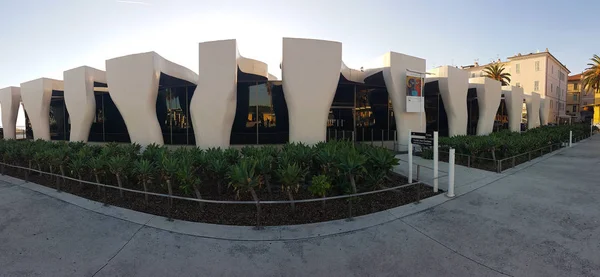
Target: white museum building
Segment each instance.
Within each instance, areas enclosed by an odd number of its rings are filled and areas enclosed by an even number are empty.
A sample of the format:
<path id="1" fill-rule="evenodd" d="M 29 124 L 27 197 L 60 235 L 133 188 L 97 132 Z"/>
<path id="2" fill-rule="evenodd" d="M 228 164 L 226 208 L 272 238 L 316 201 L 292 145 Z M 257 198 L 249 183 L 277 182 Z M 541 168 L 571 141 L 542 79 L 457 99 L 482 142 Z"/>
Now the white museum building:
<path id="1" fill-rule="evenodd" d="M 483 77 L 472 78 L 468 71 L 450 66 L 442 66 L 426 72 L 426 59 L 393 52 L 385 53 L 369 66 L 358 69 L 347 68 L 342 59 L 342 44 L 338 42 L 308 39 L 284 38 L 280 81 L 269 73 L 266 63 L 239 55 L 235 39 L 199 43 L 199 73 L 167 60 L 154 52 L 140 53 L 106 60 L 106 71 L 84 66 L 64 71 L 63 80 L 43 78 L 21 83 L 19 87 L 0 88 L 3 134 L 5 139 L 14 139 L 18 111 L 22 103 L 26 117 L 26 136 L 30 139 L 102 142 L 130 142 L 145 145 L 153 144 L 196 145 L 203 148 L 258 144 L 282 144 L 288 142 L 315 143 L 332 139 L 347 139 L 357 141 L 393 141 L 399 145 L 407 145 L 408 131 L 423 132 L 439 131 L 441 136 L 472 135 L 485 135 L 498 130 L 522 131 L 521 120 L 524 100 L 527 107 L 527 129 L 548 124 L 549 106 L 536 91 L 524 91 L 524 87 L 510 86 L 502 87 L 499 81 Z"/>

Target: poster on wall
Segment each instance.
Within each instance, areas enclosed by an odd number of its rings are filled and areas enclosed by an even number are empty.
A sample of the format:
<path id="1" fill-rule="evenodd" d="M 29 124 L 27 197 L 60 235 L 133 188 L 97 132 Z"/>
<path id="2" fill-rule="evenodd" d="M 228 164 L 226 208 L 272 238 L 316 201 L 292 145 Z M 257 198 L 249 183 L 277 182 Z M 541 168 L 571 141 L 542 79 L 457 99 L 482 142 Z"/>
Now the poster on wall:
<path id="1" fill-rule="evenodd" d="M 422 112 L 424 109 L 423 86 L 423 79 L 420 73 L 414 73 L 407 71 L 406 80 L 406 112 Z"/>

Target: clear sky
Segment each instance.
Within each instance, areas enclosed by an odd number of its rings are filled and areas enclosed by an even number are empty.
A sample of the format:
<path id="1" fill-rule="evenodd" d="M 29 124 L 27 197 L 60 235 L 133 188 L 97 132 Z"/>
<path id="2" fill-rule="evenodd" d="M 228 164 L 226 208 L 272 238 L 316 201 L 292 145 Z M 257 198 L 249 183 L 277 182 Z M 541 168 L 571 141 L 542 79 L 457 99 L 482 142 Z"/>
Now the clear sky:
<path id="1" fill-rule="evenodd" d="M 343 60 L 351 67 L 356 68 L 390 50 L 427 59 L 427 69 L 443 65 L 471 65 L 476 58 L 481 63 L 522 53 L 528 53 L 547 48 L 574 73 L 582 72 L 592 54 L 600 54 L 600 1 L 596 0 L 518 0 L 491 1 L 485 0 L 280 0 L 130 0 L 0 0 L 0 87 L 17 86 L 22 82 L 42 77 L 62 79 L 62 71 L 83 65 L 104 69 L 106 59 L 146 51 L 155 51 L 165 58 L 194 70 L 198 70 L 198 43 L 202 41 L 237 38 L 239 51 L 243 56 L 267 62 L 271 73 L 281 77 L 279 66 L 281 57 L 282 37 L 303 37 L 339 41 L 343 43 Z"/>

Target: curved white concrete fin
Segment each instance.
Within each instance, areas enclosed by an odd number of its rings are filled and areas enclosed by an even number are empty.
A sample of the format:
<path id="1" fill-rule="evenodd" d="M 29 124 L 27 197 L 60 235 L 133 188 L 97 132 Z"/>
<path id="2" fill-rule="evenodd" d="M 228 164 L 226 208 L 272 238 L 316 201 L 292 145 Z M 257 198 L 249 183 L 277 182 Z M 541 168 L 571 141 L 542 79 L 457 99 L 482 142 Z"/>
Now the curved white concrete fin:
<path id="1" fill-rule="evenodd" d="M 21 91 L 19 87 L 9 87 L 0 89 L 0 103 L 1 107 L 2 123 L 3 133 L 4 139 L 16 139 L 16 123 L 18 115 L 18 112 L 21 100 Z"/>
<path id="2" fill-rule="evenodd" d="M 21 83 L 21 97 L 25 111 L 26 111 L 30 122 L 34 137 L 33 139 L 50 140 L 49 120 L 50 104 L 53 90 L 62 91 L 64 90 L 63 81 L 44 78 L 28 81 L 30 82 Z"/>
<path id="3" fill-rule="evenodd" d="M 426 66 L 426 60 L 420 58 L 394 52 L 388 52 L 375 61 L 370 64 L 369 68 L 383 68 L 383 75 L 387 90 L 392 102 L 397 131 L 397 140 L 401 150 L 407 150 L 409 130 L 416 132 L 425 132 L 426 128 L 425 121 L 425 113 L 406 113 L 406 92 L 407 88 L 406 83 L 407 70 L 421 72 L 425 72 Z"/>
<path id="4" fill-rule="evenodd" d="M 355 82 L 363 83 L 365 78 L 365 72 L 363 71 L 350 68 L 342 61 L 341 69 L 340 72 L 344 78 L 345 78 L 350 81 Z"/>
<path id="5" fill-rule="evenodd" d="M 196 89 L 190 103 L 190 112 L 197 146 L 202 148 L 221 147 L 228 147 L 230 143 L 230 136 L 233 122 L 235 117 L 237 94 L 237 80 L 238 58 L 236 40 L 223 40 L 221 41 L 204 42 L 199 44 L 199 77 Z"/>
<path id="6" fill-rule="evenodd" d="M 441 66 L 428 72 L 433 74 L 431 76 L 438 79 L 440 94 L 443 100 L 445 110 L 447 114 L 449 130 L 449 137 L 460 135 L 466 135 L 467 133 L 468 114 L 467 107 L 467 98 L 469 83 L 469 72 L 452 66 Z"/>
<path id="7" fill-rule="evenodd" d="M 476 134 L 481 136 L 483 135 L 487 135 L 493 132 L 494 122 L 501 100 L 502 89 L 501 84 L 499 81 L 484 77 L 469 78 L 469 88 L 475 88 L 477 91 L 477 98 L 479 110 L 479 115 Z"/>
<path id="8" fill-rule="evenodd" d="M 342 45 L 338 42 L 320 40 L 289 38 L 283 38 L 282 84 L 289 115 L 289 141 L 313 144 L 326 140 L 326 129 L 329 112 L 338 85 L 342 60 Z"/>
<path id="9" fill-rule="evenodd" d="M 540 126 L 540 103 L 541 97 L 539 93 L 534 92 L 530 94 L 525 94 L 527 113 L 527 125 L 528 129 L 532 129 Z"/>
<path id="10" fill-rule="evenodd" d="M 543 125 L 547 125 L 550 111 L 550 99 L 548 98 L 541 98 L 540 103 L 540 112 L 539 110 L 540 124 Z"/>
<path id="11" fill-rule="evenodd" d="M 132 142 L 143 146 L 155 143 L 160 145 L 164 143 L 160 126 L 156 114 L 156 103 L 160 78 L 161 73 L 193 83 L 197 83 L 198 75 L 186 68 L 171 62 L 152 52 L 148 52 L 115 58 L 106 61 L 106 75 L 109 93 L 112 99 L 123 118 Z"/>
<path id="12" fill-rule="evenodd" d="M 107 84 L 105 72 L 91 67 L 84 66 L 64 71 L 64 97 L 67 109 L 69 113 L 71 126 L 70 135 L 70 141 L 74 142 L 76 141 L 87 142 L 96 111 L 96 102 L 94 94 L 94 82 Z"/>
<path id="13" fill-rule="evenodd" d="M 523 88 L 512 86 L 503 86 L 502 89 L 505 96 L 505 100 L 508 117 L 509 125 L 509 130 L 513 132 L 520 132 L 521 130 L 522 112 L 524 96 L 523 92 Z"/>

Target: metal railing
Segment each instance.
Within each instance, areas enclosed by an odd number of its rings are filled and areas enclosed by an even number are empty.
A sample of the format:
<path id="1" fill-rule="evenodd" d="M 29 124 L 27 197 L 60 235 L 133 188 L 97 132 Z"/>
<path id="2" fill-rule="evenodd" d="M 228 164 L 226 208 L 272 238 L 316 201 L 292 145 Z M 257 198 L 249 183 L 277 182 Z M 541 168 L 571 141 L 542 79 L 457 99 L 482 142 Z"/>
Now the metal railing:
<path id="1" fill-rule="evenodd" d="M 352 131 L 333 129 L 327 129 L 326 134 L 326 140 L 347 140 L 352 141 L 356 143 L 364 143 L 382 147 L 395 151 L 398 151 L 400 145 L 397 142 L 397 130 L 387 130 L 381 129 L 379 130 L 362 128 L 358 128 L 356 132 Z"/>
<path id="2" fill-rule="evenodd" d="M 61 191 L 59 179 L 62 179 L 63 185 L 68 180 L 83 184 L 92 185 L 103 189 L 102 201 L 105 206 L 109 206 L 106 193 L 106 188 L 129 192 L 138 194 L 168 198 L 169 202 L 168 213 L 167 217 L 169 221 L 173 220 L 172 212 L 173 206 L 173 199 L 202 203 L 215 204 L 240 205 L 254 205 L 257 207 L 256 212 L 256 228 L 261 228 L 260 221 L 261 214 L 260 209 L 261 204 L 271 205 L 272 204 L 289 204 L 319 202 L 344 199 L 348 199 L 348 220 L 353 220 L 353 210 L 352 203 L 354 198 L 367 195 L 392 191 L 396 191 L 400 189 L 412 186 L 423 184 L 420 180 L 406 184 L 372 191 L 361 192 L 359 193 L 317 198 L 292 200 L 262 201 L 231 201 L 193 198 L 174 195 L 170 191 L 169 194 L 142 191 L 133 189 L 78 179 L 60 174 L 48 172 L 27 167 L 14 165 L 0 162 L 1 168 L 0 174 L 5 175 L 4 168 L 6 166 L 18 169 L 25 170 L 25 181 L 29 183 L 29 176 L 31 172 L 35 172 L 41 175 L 47 175 L 57 178 L 55 182 L 57 191 Z M 417 186 L 417 199 L 414 203 L 420 203 L 422 190 Z"/>
<path id="3" fill-rule="evenodd" d="M 569 143 L 567 140 L 566 142 L 562 142 L 553 144 L 505 158 L 500 159 L 496 159 L 481 157 L 476 157 L 469 155 L 456 153 L 456 163 L 471 168 L 471 167 L 500 173 L 523 163 L 531 161 L 531 160 L 552 152 L 561 148 L 567 147 Z M 574 143 L 590 137 L 591 136 L 583 136 L 579 137 L 574 137 L 572 142 Z M 440 159 L 444 159 L 441 157 L 446 157 L 449 153 L 445 151 L 438 151 L 445 156 L 440 155 Z M 483 161 L 484 163 L 477 164 L 478 161 Z"/>

